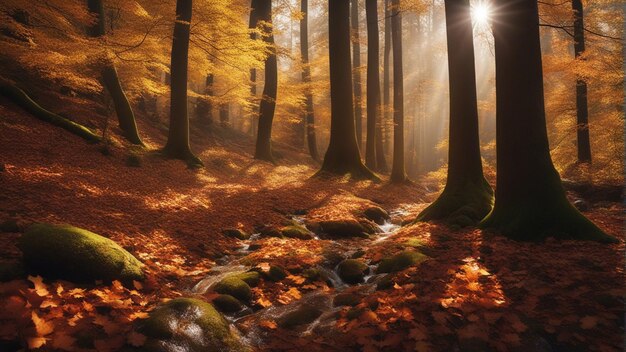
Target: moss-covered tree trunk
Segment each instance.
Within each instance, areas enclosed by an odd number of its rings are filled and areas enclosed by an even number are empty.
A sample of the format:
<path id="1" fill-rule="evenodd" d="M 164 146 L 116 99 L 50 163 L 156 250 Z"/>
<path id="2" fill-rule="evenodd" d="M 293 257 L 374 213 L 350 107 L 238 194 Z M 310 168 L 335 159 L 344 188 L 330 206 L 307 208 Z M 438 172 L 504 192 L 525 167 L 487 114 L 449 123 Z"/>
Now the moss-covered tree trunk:
<path id="1" fill-rule="evenodd" d="M 102 69 L 101 74 L 101 79 L 103 84 L 109 93 L 111 97 L 118 119 L 119 126 L 122 131 L 125 138 L 130 142 L 134 144 L 143 145 L 138 133 L 135 117 L 133 111 L 122 87 L 115 67 L 111 62 L 107 62 Z M 95 16 L 96 20 L 88 29 L 89 35 L 95 38 L 105 36 L 105 23 L 104 8 L 102 0 L 87 0 L 87 5 L 90 12 Z"/>
<path id="2" fill-rule="evenodd" d="M 302 74 L 302 80 L 305 85 L 306 110 L 303 116 L 305 126 L 308 149 L 311 156 L 315 161 L 319 161 L 315 128 L 315 119 L 313 107 L 313 98 L 312 91 L 310 86 L 311 82 L 311 71 L 309 61 L 308 25 L 308 0 L 301 0 L 301 11 L 303 16 L 300 22 L 300 46 L 303 69 Z"/>
<path id="3" fill-rule="evenodd" d="M 321 168 L 317 175 L 322 175 L 327 173 L 341 175 L 349 174 L 355 178 L 365 178 L 378 179 L 375 175 L 362 163 L 356 137 L 353 105 L 352 80 L 352 74 L 350 58 L 350 5 L 349 1 L 329 0 L 329 45 L 330 67 L 331 111 L 331 129 L 329 145 Z"/>
<path id="4" fill-rule="evenodd" d="M 391 120 L 389 112 L 391 108 L 391 52 L 392 48 L 391 27 L 391 19 L 390 0 L 384 0 L 385 5 L 384 28 L 384 41 L 383 64 L 383 113 L 381 116 L 381 128 L 384 127 L 381 131 L 381 136 L 383 136 L 384 142 L 383 147 L 385 148 L 383 155 L 389 155 L 392 142 L 390 129 L 387 122 Z"/>
<path id="5" fill-rule="evenodd" d="M 379 67 L 380 63 L 379 54 L 379 39 L 377 5 L 377 0 L 366 0 L 366 19 L 368 44 L 367 67 L 367 127 L 366 150 L 366 166 L 371 169 L 378 169 L 377 164 L 376 148 L 377 134 L 377 124 L 379 123 L 380 103 L 380 88 Z"/>
<path id="6" fill-rule="evenodd" d="M 273 28 L 270 28 L 271 32 L 263 39 L 268 45 L 269 53 L 265 60 L 265 79 L 263 93 L 259 109 L 259 120 L 255 154 L 253 158 L 267 161 L 274 162 L 271 147 L 271 135 L 277 95 L 277 58 L 273 32 Z M 271 25 L 272 23 L 272 0 L 257 0 L 259 20 Z"/>
<path id="7" fill-rule="evenodd" d="M 495 206 L 492 211 L 482 223 L 482 227 L 496 229 L 508 237 L 518 240 L 540 240 L 550 236 L 560 238 L 611 241 L 616 240 L 607 235 L 575 209 L 567 200 L 557 172 L 554 167 L 550 157 L 545 118 L 541 53 L 540 49 L 537 2 L 533 0 L 510 0 L 498 2 L 498 20 L 493 23 L 496 62 L 497 156 L 497 182 Z"/>
<path id="8" fill-rule="evenodd" d="M 358 147 L 362 149 L 362 103 L 362 97 L 361 74 L 360 70 L 361 62 L 359 26 L 359 7 L 358 0 L 351 0 L 351 16 L 352 46 L 352 52 L 354 76 L 353 75 L 354 97 L 354 102 L 355 124 Z"/>
<path id="9" fill-rule="evenodd" d="M 394 106 L 394 132 L 393 161 L 391 175 L 391 182 L 403 182 L 407 180 L 405 168 L 404 145 L 404 119 L 403 86 L 403 71 L 402 48 L 402 16 L 399 8 L 400 4 L 400 0 L 391 0 L 392 7 L 391 12 L 391 24 L 393 56 L 394 99 L 393 108 Z"/>
<path id="10" fill-rule="evenodd" d="M 473 39 L 473 30 L 471 21 L 469 0 L 445 0 L 446 30 L 447 35 L 450 107 L 448 170 L 446 187 L 437 200 L 419 214 L 417 220 L 424 221 L 445 219 L 450 223 L 463 226 L 476 224 L 488 214 L 492 207 L 493 191 L 484 178 L 480 153 L 477 102 Z"/>
<path id="11" fill-rule="evenodd" d="M 592 159 L 590 143 L 588 116 L 587 84 L 584 79 L 579 77 L 576 82 L 576 98 L 577 120 L 577 150 L 578 162 L 583 163 L 591 163 Z M 574 14 L 574 42 L 575 58 L 579 60 L 585 49 L 584 23 L 583 14 L 583 7 L 582 0 L 572 0 L 572 7 Z"/>
<path id="12" fill-rule="evenodd" d="M 253 107 L 256 103 L 257 95 L 257 72 L 256 68 L 250 68 L 250 94 L 251 104 Z M 251 5 L 249 21 L 249 29 L 255 29 L 258 24 L 258 19 L 257 4 L 258 0 L 252 0 Z M 258 123 L 257 119 L 256 114 L 251 114 L 250 128 L 249 132 L 252 136 L 256 136 Z M 255 40 L 257 39 L 257 33 L 251 30 L 250 35 L 250 39 Z"/>
<path id="13" fill-rule="evenodd" d="M 174 25 L 173 40 L 171 54 L 171 86 L 170 121 L 168 139 L 163 151 L 167 156 L 187 161 L 191 165 L 201 164 L 201 161 L 195 156 L 191 150 L 189 142 L 189 127 L 187 93 L 188 65 L 188 54 L 190 34 L 190 24 L 192 16 L 192 0 L 177 0 L 176 7 L 176 21 Z"/>

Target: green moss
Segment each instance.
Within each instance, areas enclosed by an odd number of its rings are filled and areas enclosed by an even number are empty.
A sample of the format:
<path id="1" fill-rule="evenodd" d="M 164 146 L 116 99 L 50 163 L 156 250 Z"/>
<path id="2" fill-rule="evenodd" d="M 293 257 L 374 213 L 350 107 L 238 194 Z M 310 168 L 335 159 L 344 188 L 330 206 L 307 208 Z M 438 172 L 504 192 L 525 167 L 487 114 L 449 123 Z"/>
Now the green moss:
<path id="1" fill-rule="evenodd" d="M 143 279 L 143 264 L 120 246 L 111 240 L 86 230 L 68 225 L 36 224 L 29 227 L 24 235 L 19 239 L 18 246 L 22 251 L 25 265 L 29 272 L 47 277 L 64 279 L 80 282 L 92 282 L 96 280 L 103 280 L 108 281 L 119 280 L 125 283 Z"/>
<path id="2" fill-rule="evenodd" d="M 258 285 L 260 280 L 260 276 L 259 272 L 255 271 L 250 271 L 246 272 L 227 276 L 239 279 L 243 281 L 247 284 L 252 287 L 254 287 Z"/>
<path id="3" fill-rule="evenodd" d="M 252 299 L 252 294 L 250 286 L 240 278 L 234 276 L 226 277 L 217 283 L 213 288 L 215 292 L 223 294 L 227 294 L 232 296 L 244 302 L 248 302 Z"/>
<path id="4" fill-rule="evenodd" d="M 304 305 L 296 310 L 288 313 L 278 319 L 278 325 L 283 328 L 288 329 L 294 328 L 301 325 L 309 324 L 316 320 L 320 316 L 322 315 L 322 311 L 319 309 L 308 305 Z"/>
<path id="5" fill-rule="evenodd" d="M 224 229 L 222 232 L 225 236 L 230 237 L 236 238 L 242 240 L 246 240 L 250 238 L 250 235 L 243 231 L 239 229 L 234 228 L 230 228 L 228 229 Z"/>
<path id="6" fill-rule="evenodd" d="M 345 282 L 349 284 L 356 284 L 362 282 L 366 273 L 369 271 L 369 267 L 363 262 L 359 260 L 355 259 L 346 259 L 339 264 L 337 268 L 337 273 L 341 279 Z"/>
<path id="7" fill-rule="evenodd" d="M 269 280 L 277 282 L 282 280 L 287 277 L 287 272 L 282 267 L 278 266 L 271 266 L 267 275 Z"/>
<path id="8" fill-rule="evenodd" d="M 404 245 L 416 248 L 422 247 L 426 245 L 424 241 L 416 238 L 412 238 L 403 243 L 405 244 Z"/>
<path id="9" fill-rule="evenodd" d="M 479 181 L 475 182 L 469 180 L 455 184 L 448 184 L 437 200 L 430 205 L 418 215 L 417 221 L 421 221 L 442 220 L 452 226 L 461 228 L 478 224 L 490 211 L 493 205 L 493 191 L 491 187 L 483 177 Z"/>
<path id="10" fill-rule="evenodd" d="M 421 253 L 416 251 L 408 250 L 399 253 L 389 258 L 386 258 L 381 261 L 375 273 L 388 273 L 401 271 L 411 266 L 419 263 L 427 259 L 427 257 Z"/>
<path id="11" fill-rule="evenodd" d="M 302 273 L 302 277 L 306 278 L 309 282 L 321 281 L 323 280 L 323 276 L 322 271 L 316 268 L 306 268 Z"/>
<path id="12" fill-rule="evenodd" d="M 295 238 L 305 240 L 313 239 L 313 235 L 309 230 L 302 226 L 298 225 L 292 225 L 286 226 L 280 229 L 282 236 L 290 238 Z"/>
<path id="13" fill-rule="evenodd" d="M 333 306 L 337 307 L 340 306 L 355 306 L 360 303 L 361 299 L 362 298 L 358 295 L 351 293 L 341 293 L 337 295 L 336 295 L 333 300 Z"/>
<path id="14" fill-rule="evenodd" d="M 232 313 L 237 312 L 241 310 L 243 306 L 241 302 L 234 297 L 230 295 L 225 294 L 221 294 L 212 301 L 213 305 L 219 310 L 226 313 Z"/>
<path id="15" fill-rule="evenodd" d="M 392 276 L 393 275 L 386 275 L 379 279 L 379 280 L 376 285 L 376 290 L 381 291 L 379 290 L 384 290 L 389 289 L 393 287 L 394 283 Z"/>
<path id="16" fill-rule="evenodd" d="M 218 351 L 242 352 L 248 350 L 231 330 L 229 324 L 215 308 L 210 304 L 200 300 L 191 298 L 177 298 L 166 303 L 152 311 L 147 319 L 140 323 L 139 331 L 148 338 L 143 348 L 144 351 L 157 352 L 169 352 L 178 351 L 182 348 L 187 352 Z"/>

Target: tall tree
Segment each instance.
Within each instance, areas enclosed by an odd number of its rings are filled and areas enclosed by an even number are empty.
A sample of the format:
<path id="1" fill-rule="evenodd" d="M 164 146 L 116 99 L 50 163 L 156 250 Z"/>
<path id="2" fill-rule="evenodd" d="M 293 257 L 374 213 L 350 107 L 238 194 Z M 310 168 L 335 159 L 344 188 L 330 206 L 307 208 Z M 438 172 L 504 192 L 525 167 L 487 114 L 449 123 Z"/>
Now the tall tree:
<path id="1" fill-rule="evenodd" d="M 254 67 L 250 69 L 250 98 L 254 105 L 256 101 L 257 95 L 257 71 Z M 251 5 L 249 21 L 249 29 L 256 29 L 258 22 L 258 0 L 251 0 Z M 253 136 L 257 134 L 257 130 L 258 122 L 254 116 L 250 123 L 250 131 Z M 250 31 L 250 38 L 254 40 L 258 39 L 256 31 Z"/>
<path id="2" fill-rule="evenodd" d="M 576 82 L 576 96 L 577 118 L 577 150 L 578 162 L 583 163 L 591 163 L 592 160 L 590 142 L 588 118 L 587 89 L 587 82 L 582 78 L 578 78 Z M 584 23 L 583 14 L 583 7 L 582 0 L 572 0 L 572 7 L 574 14 L 574 42 L 575 58 L 579 60 L 585 49 Z"/>
<path id="3" fill-rule="evenodd" d="M 377 169 L 376 144 L 377 139 L 382 137 L 377 136 L 377 123 L 379 123 L 380 103 L 380 88 L 379 67 L 380 63 L 379 54 L 379 37 L 377 7 L 377 0 L 366 0 L 366 17 L 368 45 L 367 68 L 367 120 L 366 159 L 366 166 L 371 169 Z"/>
<path id="4" fill-rule="evenodd" d="M 103 84 L 111 96 L 116 113 L 118 117 L 118 124 L 123 133 L 124 137 L 130 142 L 134 144 L 143 145 L 138 133 L 135 117 L 133 111 L 122 87 L 115 67 L 112 62 L 106 61 L 101 72 L 101 79 Z M 104 8 L 102 0 L 87 0 L 87 5 L 90 12 L 95 16 L 96 20 L 88 30 L 89 34 L 93 37 L 103 37 L 106 33 L 106 25 L 105 21 Z"/>
<path id="5" fill-rule="evenodd" d="M 330 71 L 331 109 L 331 128 L 329 145 L 321 168 L 317 175 L 328 173 L 342 175 L 349 174 L 355 178 L 363 178 L 378 179 L 375 175 L 362 163 L 356 137 L 353 104 L 352 81 L 350 54 L 350 27 L 349 23 L 350 5 L 349 1 L 329 0 L 329 49 Z"/>
<path id="6" fill-rule="evenodd" d="M 476 84 L 472 26 L 469 0 L 444 0 L 445 9 L 448 55 L 450 109 L 448 170 L 446 186 L 437 200 L 418 215 L 418 221 L 445 219 L 450 223 L 462 226 L 475 225 L 487 215 L 491 209 L 493 201 L 493 190 L 484 178 L 480 153 L 477 102 Z"/>
<path id="7" fill-rule="evenodd" d="M 361 62 L 359 26 L 359 7 L 358 0 L 351 0 L 351 22 L 353 50 L 352 56 L 353 60 L 354 79 L 353 83 L 354 87 L 354 95 L 356 131 L 357 142 L 360 149 L 362 146 L 362 97 L 361 74 L 360 70 Z"/>
<path id="8" fill-rule="evenodd" d="M 219 109 L 219 113 L 220 121 L 221 125 L 226 126 L 229 124 L 230 120 L 230 106 L 229 102 L 223 102 L 222 104 L 221 102 Z"/>
<path id="9" fill-rule="evenodd" d="M 394 118 L 394 135 L 393 158 L 391 177 L 391 182 L 403 182 L 407 180 L 405 168 L 404 151 L 404 107 L 403 98 L 404 94 L 403 87 L 403 76 L 402 43 L 402 16 L 400 10 L 400 0 L 392 0 L 391 16 L 393 59 L 394 102 L 393 104 L 394 110 L 393 116 Z"/>
<path id="10" fill-rule="evenodd" d="M 187 161 L 191 165 L 202 165 L 201 161 L 195 156 L 191 150 L 189 142 L 189 126 L 187 92 L 189 43 L 190 35 L 190 24 L 192 16 L 192 0 L 177 0 L 176 5 L 176 20 L 174 27 L 171 55 L 171 64 L 170 66 L 171 76 L 170 121 L 168 139 L 164 151 L 165 154 L 171 157 Z"/>
<path id="11" fill-rule="evenodd" d="M 540 240 L 550 236 L 562 238 L 608 241 L 616 240 L 607 235 L 575 209 L 567 200 L 558 174 L 552 163 L 547 136 L 544 106 L 542 62 L 540 48 L 537 0 L 510 0 L 499 1 L 493 26 L 496 68 L 496 92 L 497 184 L 495 205 L 492 211 L 482 222 L 482 227 L 498 229 L 506 236 L 518 240 Z"/>
<path id="12" fill-rule="evenodd" d="M 311 82 L 311 71 L 309 61 L 308 25 L 308 0 L 301 0 L 301 8 L 302 18 L 300 22 L 300 44 L 302 63 L 303 67 L 302 72 L 302 81 L 306 86 L 305 90 L 306 110 L 303 115 L 306 132 L 306 136 L 309 152 L 311 156 L 315 161 L 319 161 L 315 129 L 315 119 L 313 107 L 313 98 L 312 91 L 310 86 Z"/>
<path id="13" fill-rule="evenodd" d="M 386 127 L 386 122 L 391 120 L 389 114 L 391 103 L 391 83 L 391 76 L 390 72 L 391 68 L 391 52 L 392 48 L 391 27 L 391 19 L 390 0 L 384 0 L 385 9 L 384 24 L 384 41 L 383 64 L 383 114 L 381 117 L 381 127 L 385 126 L 384 145 L 386 148 L 384 154 L 389 154 L 389 150 L 391 143 L 391 133 Z"/>
<path id="14" fill-rule="evenodd" d="M 272 162 L 274 161 L 271 148 L 271 134 L 276 102 L 278 81 L 277 74 L 277 60 L 272 23 L 272 0 L 257 0 L 256 2 L 259 20 L 265 22 L 268 32 L 263 39 L 268 45 L 269 53 L 265 60 L 265 78 L 263 94 L 260 104 L 259 111 L 259 120 L 255 154 L 253 158 Z"/>

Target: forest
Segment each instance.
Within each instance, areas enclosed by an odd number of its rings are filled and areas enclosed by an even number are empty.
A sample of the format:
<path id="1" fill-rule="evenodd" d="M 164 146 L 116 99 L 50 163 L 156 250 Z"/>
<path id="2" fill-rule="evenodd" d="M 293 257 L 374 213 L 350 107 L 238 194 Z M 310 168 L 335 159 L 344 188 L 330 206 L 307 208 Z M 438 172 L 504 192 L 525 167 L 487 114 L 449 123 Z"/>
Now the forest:
<path id="1" fill-rule="evenodd" d="M 626 4 L 616 0 L 2 0 L 0 10 L 0 351 L 207 352 L 297 351 L 610 352 L 625 349 L 624 141 Z"/>

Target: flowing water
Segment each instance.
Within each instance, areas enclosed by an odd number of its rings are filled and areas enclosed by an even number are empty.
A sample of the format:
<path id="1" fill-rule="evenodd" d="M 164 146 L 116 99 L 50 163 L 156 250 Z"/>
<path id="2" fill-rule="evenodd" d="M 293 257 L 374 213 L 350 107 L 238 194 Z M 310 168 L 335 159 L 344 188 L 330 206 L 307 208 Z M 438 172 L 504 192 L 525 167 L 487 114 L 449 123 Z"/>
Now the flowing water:
<path id="1" fill-rule="evenodd" d="M 224 316 L 240 330 L 244 341 L 251 346 L 258 346 L 263 344 L 264 332 L 259 323 L 263 321 L 277 321 L 286 315 L 306 307 L 313 307 L 317 310 L 321 311 L 321 315 L 311 323 L 299 326 L 295 329 L 302 335 L 327 332 L 334 326 L 336 314 L 342 307 L 333 307 L 333 301 L 336 296 L 350 288 L 350 293 L 367 294 L 375 290 L 376 283 L 382 275 L 375 274 L 376 265 L 370 265 L 369 274 L 364 277 L 364 283 L 356 285 L 350 285 L 342 281 L 338 275 L 335 268 L 320 266 L 316 267 L 333 290 L 327 291 L 315 291 L 305 294 L 299 299 L 285 305 L 276 305 L 255 311 L 247 307 L 237 313 Z M 244 273 L 252 268 L 240 264 L 242 258 L 251 253 L 250 245 L 259 238 L 260 234 L 254 234 L 247 240 L 242 240 L 242 246 L 232 255 L 221 258 L 219 266 L 213 267 L 206 277 L 199 281 L 190 291 L 195 294 L 203 294 L 210 290 L 212 286 L 230 274 Z M 386 240 L 400 229 L 401 218 L 406 215 L 403 210 L 399 209 L 390 212 L 390 219 L 378 225 L 379 231 L 372 239 L 372 243 L 379 243 Z M 291 219 L 300 225 L 306 227 L 306 218 L 302 216 L 292 216 Z M 346 250 L 341 254 L 345 257 L 350 257 L 355 250 Z M 316 235 L 314 240 L 320 240 Z"/>

